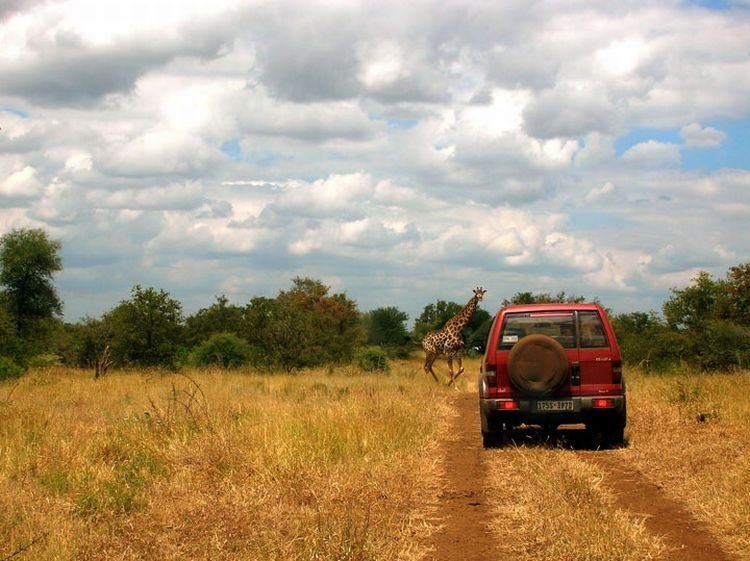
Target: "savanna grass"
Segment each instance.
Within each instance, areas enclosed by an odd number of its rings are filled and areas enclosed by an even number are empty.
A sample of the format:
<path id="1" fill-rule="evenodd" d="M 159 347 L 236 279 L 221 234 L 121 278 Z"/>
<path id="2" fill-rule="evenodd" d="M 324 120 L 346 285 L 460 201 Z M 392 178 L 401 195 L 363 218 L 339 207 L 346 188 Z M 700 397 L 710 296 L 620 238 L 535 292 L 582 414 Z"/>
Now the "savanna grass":
<path id="1" fill-rule="evenodd" d="M 650 375 L 630 368 L 626 374 L 628 386 L 628 425 L 626 431 L 627 446 L 615 452 L 625 466 L 638 470 L 683 505 L 738 559 L 750 559 L 750 431 L 750 373 L 707 374 L 688 370 L 667 375 Z M 621 560 L 658 558 L 665 548 L 659 537 L 649 534 L 638 515 L 616 509 L 599 468 L 570 450 L 552 449 L 541 444 L 490 451 L 487 458 L 491 497 L 498 504 L 492 527 L 501 534 L 502 541 L 513 543 L 515 558 L 521 560 L 584 559 Z"/>
<path id="2" fill-rule="evenodd" d="M 548 561 L 564 559 L 568 561 L 633 561 L 647 559 L 658 559 L 665 549 L 660 540 L 646 532 L 642 518 L 619 510 L 613 505 L 613 497 L 602 485 L 603 477 L 598 468 L 578 458 L 573 451 L 536 446 L 528 448 L 514 447 L 493 451 L 488 461 L 489 483 L 496 505 L 493 528 L 499 533 L 499 541 L 511 543 L 512 557 L 520 561 Z"/>
<path id="3" fill-rule="evenodd" d="M 96 381 L 91 372 L 56 369 L 33 371 L 17 381 L 0 383 L 0 559 L 20 551 L 36 559 L 140 559 L 355 560 L 416 559 L 422 556 L 438 468 L 432 458 L 445 415 L 444 388 L 425 378 L 416 362 L 395 364 L 389 374 L 367 374 L 355 369 L 323 369 L 291 375 L 261 375 L 247 372 L 197 371 L 184 375 L 153 372 L 112 373 Z"/>
<path id="4" fill-rule="evenodd" d="M 629 373 L 629 446 L 625 453 L 646 475 L 663 486 L 671 495 L 687 504 L 692 514 L 701 521 L 740 559 L 750 559 L 750 456 L 747 452 L 750 444 L 750 372 L 708 374 L 687 370 L 676 373 L 654 376 L 635 370 Z"/>

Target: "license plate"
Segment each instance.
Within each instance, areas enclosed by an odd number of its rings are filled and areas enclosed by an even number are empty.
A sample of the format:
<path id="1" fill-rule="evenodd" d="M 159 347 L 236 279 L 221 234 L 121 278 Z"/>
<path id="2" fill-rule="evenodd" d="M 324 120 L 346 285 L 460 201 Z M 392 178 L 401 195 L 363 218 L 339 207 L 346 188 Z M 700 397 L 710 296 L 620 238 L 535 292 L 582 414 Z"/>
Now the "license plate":
<path id="1" fill-rule="evenodd" d="M 537 401 L 537 411 L 574 411 L 574 405 L 572 400 L 557 400 L 555 401 Z"/>

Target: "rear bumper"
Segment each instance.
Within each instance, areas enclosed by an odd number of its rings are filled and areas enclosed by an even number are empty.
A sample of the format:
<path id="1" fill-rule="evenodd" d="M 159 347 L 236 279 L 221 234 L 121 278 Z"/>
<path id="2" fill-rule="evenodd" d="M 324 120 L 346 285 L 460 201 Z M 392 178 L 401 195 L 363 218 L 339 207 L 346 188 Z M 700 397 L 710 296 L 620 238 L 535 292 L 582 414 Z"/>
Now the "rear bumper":
<path id="1" fill-rule="evenodd" d="M 513 400 L 490 398 L 480 398 L 480 414 L 483 433 L 495 432 L 501 423 L 511 426 L 517 426 L 523 424 L 537 425 L 584 424 L 618 424 L 625 425 L 626 417 L 626 397 L 622 395 L 612 396 L 581 396 L 561 398 L 522 398 Z M 542 410 L 540 402 L 549 407 L 550 402 L 572 404 L 572 408 L 568 410 Z M 594 407 L 594 401 L 603 398 L 611 401 L 611 407 Z M 518 409 L 504 409 L 502 404 L 513 401 L 517 404 Z"/>

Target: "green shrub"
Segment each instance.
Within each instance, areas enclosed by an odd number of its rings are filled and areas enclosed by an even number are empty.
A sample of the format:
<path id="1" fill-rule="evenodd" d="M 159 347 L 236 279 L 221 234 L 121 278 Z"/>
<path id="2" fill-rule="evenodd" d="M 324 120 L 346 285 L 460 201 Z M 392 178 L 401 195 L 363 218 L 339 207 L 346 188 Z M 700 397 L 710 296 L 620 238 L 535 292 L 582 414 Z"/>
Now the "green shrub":
<path id="1" fill-rule="evenodd" d="M 220 333 L 212 336 L 196 348 L 193 355 L 195 363 L 200 366 L 219 366 L 223 368 L 235 368 L 247 364 L 251 354 L 251 349 L 248 343 L 233 333 Z"/>
<path id="2" fill-rule="evenodd" d="M 9 358 L 0 356 L 0 380 L 18 378 L 24 373 L 24 369 L 19 366 L 13 361 Z"/>
<path id="3" fill-rule="evenodd" d="M 378 371 L 385 372 L 389 370 L 388 356 L 385 350 L 376 346 L 369 346 L 371 347 L 366 347 L 357 352 L 355 359 L 357 365 L 363 370 L 367 372 L 373 372 Z"/>
<path id="4" fill-rule="evenodd" d="M 46 368 L 56 366 L 60 366 L 62 363 L 61 358 L 59 355 L 52 353 L 44 353 L 33 356 L 29 359 L 28 364 L 29 367 L 40 368 Z"/>

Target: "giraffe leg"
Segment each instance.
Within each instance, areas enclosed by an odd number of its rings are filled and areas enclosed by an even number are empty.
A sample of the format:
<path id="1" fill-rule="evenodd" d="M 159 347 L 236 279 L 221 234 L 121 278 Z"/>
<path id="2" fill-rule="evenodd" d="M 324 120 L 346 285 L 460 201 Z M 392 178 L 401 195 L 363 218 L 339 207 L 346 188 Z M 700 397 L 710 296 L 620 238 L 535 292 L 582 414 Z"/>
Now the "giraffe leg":
<path id="1" fill-rule="evenodd" d="M 437 357 L 436 353 L 428 352 L 426 356 L 424 367 L 425 372 L 431 374 L 435 381 L 437 382 L 439 381 L 434 371 L 433 370 L 432 366 Z"/>
<path id="2" fill-rule="evenodd" d="M 458 364 L 459 368 L 455 375 L 451 378 L 449 385 L 455 384 L 456 381 L 460 375 L 464 372 L 464 368 L 462 364 L 462 356 L 460 352 L 456 357 Z M 456 387 L 457 390 L 457 386 L 453 386 Z"/>
<path id="3" fill-rule="evenodd" d="M 452 355 L 448 355 L 447 360 L 449 368 L 449 372 L 450 378 L 448 383 L 448 387 L 454 384 L 454 380 L 456 375 L 454 372 L 453 367 L 453 357 Z"/>

